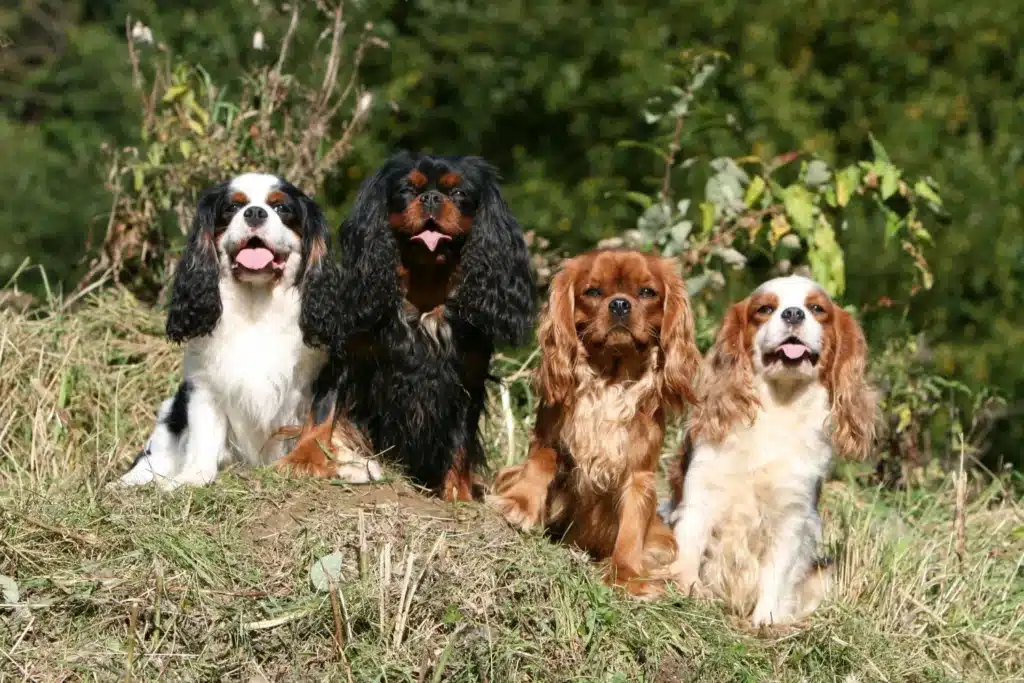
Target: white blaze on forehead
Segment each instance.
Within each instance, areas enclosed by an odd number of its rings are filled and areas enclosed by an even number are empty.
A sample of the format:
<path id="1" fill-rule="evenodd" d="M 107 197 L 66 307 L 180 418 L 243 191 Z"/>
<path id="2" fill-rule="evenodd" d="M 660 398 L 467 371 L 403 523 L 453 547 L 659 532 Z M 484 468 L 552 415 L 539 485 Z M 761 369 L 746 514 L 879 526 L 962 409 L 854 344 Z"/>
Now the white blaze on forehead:
<path id="1" fill-rule="evenodd" d="M 778 299 L 778 310 L 783 310 L 790 307 L 806 308 L 806 300 L 809 295 L 815 292 L 820 292 L 827 297 L 822 287 L 812 279 L 803 276 L 793 275 L 773 279 L 765 282 L 755 290 L 755 294 L 769 292 L 776 295 Z"/>
<path id="2" fill-rule="evenodd" d="M 229 186 L 231 192 L 240 192 L 246 195 L 250 203 L 265 203 L 267 195 L 281 185 L 281 179 L 274 175 L 262 173 L 247 173 L 234 178 Z"/>

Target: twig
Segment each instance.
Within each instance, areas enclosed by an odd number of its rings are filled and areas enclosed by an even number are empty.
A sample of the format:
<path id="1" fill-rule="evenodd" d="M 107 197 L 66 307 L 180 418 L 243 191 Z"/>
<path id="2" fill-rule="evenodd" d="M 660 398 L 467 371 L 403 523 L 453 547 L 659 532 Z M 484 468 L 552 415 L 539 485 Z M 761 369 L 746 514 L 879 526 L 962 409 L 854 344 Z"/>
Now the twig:
<path id="1" fill-rule="evenodd" d="M 505 419 L 505 423 L 507 438 L 507 446 L 506 465 L 513 464 L 516 452 L 515 445 L 515 419 L 512 411 L 510 391 L 506 383 L 502 382 L 499 386 L 502 407 Z"/>
<path id="2" fill-rule="evenodd" d="M 329 588 L 335 627 L 334 632 L 332 636 L 335 642 L 339 657 L 345 668 L 346 676 L 349 683 L 353 683 L 351 668 L 344 650 L 345 644 L 351 638 L 351 633 L 348 626 L 347 613 L 347 609 L 345 609 L 345 625 L 348 636 L 348 640 L 342 632 L 342 611 L 344 603 L 344 595 L 337 587 L 333 580 L 329 582 Z M 339 606 L 339 593 L 341 596 L 341 606 Z"/>
<path id="3" fill-rule="evenodd" d="M 398 611 L 396 615 L 393 637 L 393 646 L 396 648 L 401 645 L 403 634 L 403 627 L 406 602 L 411 599 L 409 592 L 414 561 L 416 557 L 416 553 L 410 553 L 407 557 L 402 586 L 400 592 L 400 597 Z"/>
<path id="4" fill-rule="evenodd" d="M 403 597 L 400 601 L 399 617 L 396 621 L 394 644 L 396 648 L 401 645 L 413 598 L 439 548 L 446 539 L 446 532 L 442 532 L 436 540 L 424 562 L 423 567 L 415 581 L 410 586 L 409 579 L 412 569 L 412 564 L 416 554 L 411 554 L 408 560 L 406 568 L 406 575 L 403 582 Z"/>
<path id="5" fill-rule="evenodd" d="M 245 630 L 262 630 L 274 628 L 305 616 L 310 613 L 311 609 L 303 609 L 274 618 L 265 620 L 261 620 L 253 622 L 243 623 L 241 627 Z"/>
<path id="6" fill-rule="evenodd" d="M 671 170 L 674 165 L 676 156 L 681 148 L 681 139 L 685 114 L 678 114 L 675 119 L 675 128 L 672 140 L 664 159 L 664 170 L 660 195 L 663 203 L 668 203 L 670 190 Z"/>
<path id="7" fill-rule="evenodd" d="M 368 557 L 367 542 L 365 528 L 365 517 L 363 509 L 361 507 L 358 511 L 359 556 L 358 563 L 359 578 L 364 581 L 368 572 Z"/>
<path id="8" fill-rule="evenodd" d="M 966 475 L 964 465 L 966 448 L 962 432 L 959 436 L 959 462 L 955 490 L 955 513 L 954 520 L 955 550 L 962 569 L 966 554 Z"/>

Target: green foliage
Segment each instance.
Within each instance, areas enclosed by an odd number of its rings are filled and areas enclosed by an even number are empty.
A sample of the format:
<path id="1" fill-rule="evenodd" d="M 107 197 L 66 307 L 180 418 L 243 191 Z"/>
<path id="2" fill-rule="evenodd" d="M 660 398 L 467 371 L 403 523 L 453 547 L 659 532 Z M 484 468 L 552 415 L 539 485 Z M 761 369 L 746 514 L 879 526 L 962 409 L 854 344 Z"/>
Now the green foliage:
<path id="1" fill-rule="evenodd" d="M 837 175 L 849 159 L 877 160 L 870 136 L 881 140 L 918 206 L 916 216 L 905 213 L 900 193 L 881 202 L 901 218 L 894 248 L 882 247 L 889 214 L 868 196 L 836 210 L 808 186 L 818 211 L 828 218 L 843 259 L 844 300 L 858 306 L 872 342 L 922 331 L 931 339 L 933 370 L 975 386 L 992 382 L 1013 398 L 1024 391 L 1024 324 L 1016 313 L 1024 304 L 1024 177 L 1024 117 L 1020 117 L 1024 20 L 1013 3 L 927 0 L 897 6 L 882 2 L 712 3 L 522 2 L 485 5 L 428 1 L 364 0 L 345 5 L 348 49 L 367 20 L 393 49 L 368 54 L 364 82 L 376 95 L 373 117 L 344 163 L 327 173 L 317 195 L 334 220 L 341 218 L 359 182 L 395 147 L 481 154 L 497 164 L 505 177 L 505 193 L 522 222 L 554 254 L 572 253 L 631 229 L 644 208 L 625 198 L 648 194 L 664 173 L 661 156 L 619 141 L 638 140 L 649 146 L 658 127 L 638 116 L 653 91 L 670 107 L 673 87 L 688 81 L 695 54 L 727 54 L 682 133 L 681 158 L 700 162 L 672 173 L 677 198 L 704 198 L 715 158 L 773 160 L 798 151 L 800 158 L 770 176 L 784 188 L 799 182 L 800 167 L 821 162 Z M 103 141 L 115 149 L 143 144 L 130 62 L 125 58 L 125 14 L 145 22 L 168 53 L 204 69 L 235 103 L 247 74 L 272 68 L 289 25 L 289 12 L 266 0 L 185 1 L 171 5 L 150 1 L 44 3 L 31 0 L 0 10 L 0 31 L 12 43 L 0 49 L 0 173 L 8 185 L 0 209 L 5 248 L 0 251 L 0 280 L 30 257 L 68 287 L 80 279 L 83 255 L 95 248 L 111 204 L 102 183 L 108 159 L 98 152 Z M 302 81 L 322 64 L 328 46 L 319 34 L 331 20 L 332 4 L 300 2 L 302 19 L 293 37 L 288 69 Z M 905 306 L 914 257 L 897 247 L 905 240 L 919 247 L 912 225 L 919 219 L 932 235 L 928 263 L 935 282 Z M 1024 430 L 1010 420 L 993 446 L 999 455 L 1017 454 Z M 941 186 L 947 222 L 929 221 L 925 177 Z M 744 250 L 749 273 L 771 270 L 770 258 Z M 775 195 L 758 163 L 737 163 L 758 190 L 758 176 Z M 874 197 L 888 193 L 901 179 L 880 171 Z M 854 183 L 839 174 L 834 181 L 837 204 Z M 702 226 L 699 201 L 692 201 L 683 214 Z M 807 197 L 796 191 L 789 203 L 799 218 Z M 267 50 L 251 47 L 255 30 L 265 33 Z M 822 258 L 817 271 L 835 271 L 836 259 Z M 835 252 L 823 230 L 820 255 Z M 731 276 L 727 296 L 746 286 Z"/>

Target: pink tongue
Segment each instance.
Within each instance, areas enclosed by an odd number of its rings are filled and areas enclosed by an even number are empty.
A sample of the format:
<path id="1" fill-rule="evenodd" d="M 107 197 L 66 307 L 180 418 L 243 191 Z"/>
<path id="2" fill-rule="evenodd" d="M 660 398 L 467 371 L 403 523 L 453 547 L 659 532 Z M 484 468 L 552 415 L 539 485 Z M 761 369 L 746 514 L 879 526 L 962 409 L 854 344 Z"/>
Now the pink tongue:
<path id="1" fill-rule="evenodd" d="M 260 247 L 258 248 L 247 248 L 240 250 L 236 255 L 235 262 L 249 270 L 261 270 L 267 267 L 273 261 L 274 257 L 273 253 L 268 249 Z"/>
<path id="2" fill-rule="evenodd" d="M 414 241 L 418 240 L 423 242 L 431 252 L 435 251 L 439 242 L 453 239 L 451 237 L 443 233 L 429 230 L 425 230 L 411 238 Z"/>
<path id="3" fill-rule="evenodd" d="M 808 348 L 801 344 L 788 343 L 780 345 L 779 350 L 789 359 L 794 360 L 802 358 Z"/>

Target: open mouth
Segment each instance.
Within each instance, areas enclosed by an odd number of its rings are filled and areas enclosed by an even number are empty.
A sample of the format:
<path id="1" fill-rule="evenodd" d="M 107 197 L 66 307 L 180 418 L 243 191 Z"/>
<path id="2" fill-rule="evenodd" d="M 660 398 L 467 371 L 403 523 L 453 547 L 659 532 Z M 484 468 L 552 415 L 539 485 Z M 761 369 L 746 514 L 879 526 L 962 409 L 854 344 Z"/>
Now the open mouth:
<path id="1" fill-rule="evenodd" d="M 261 272 L 275 272 L 283 270 L 287 255 L 279 255 L 272 251 L 259 237 L 253 237 L 244 242 L 234 257 L 234 267 L 239 270 L 252 273 Z"/>
<path id="2" fill-rule="evenodd" d="M 451 241 L 452 237 L 442 232 L 438 228 L 440 227 L 434 219 L 430 218 L 425 222 L 422 230 L 410 239 L 414 242 L 418 241 L 423 243 L 429 251 L 434 252 L 440 243 L 446 241 Z"/>
<path id="3" fill-rule="evenodd" d="M 773 361 L 779 361 L 786 365 L 798 365 L 805 360 L 809 360 L 813 366 L 816 364 L 820 355 L 815 352 L 803 342 L 795 336 L 791 336 L 782 342 L 775 350 L 765 354 L 765 363 L 767 364 Z"/>

